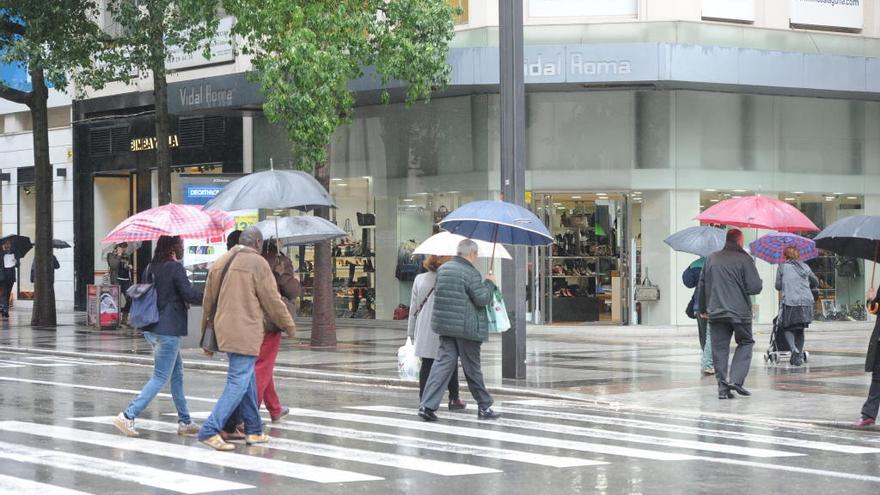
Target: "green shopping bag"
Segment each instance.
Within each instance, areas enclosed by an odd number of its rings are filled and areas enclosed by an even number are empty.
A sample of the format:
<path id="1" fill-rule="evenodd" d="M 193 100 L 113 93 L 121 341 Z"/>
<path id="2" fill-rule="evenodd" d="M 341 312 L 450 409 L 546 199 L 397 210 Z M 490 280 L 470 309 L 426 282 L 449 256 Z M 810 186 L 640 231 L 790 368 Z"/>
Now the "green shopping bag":
<path id="1" fill-rule="evenodd" d="M 494 292 L 492 302 L 486 307 L 488 322 L 488 333 L 503 333 L 511 327 L 503 297 L 500 289 L 496 288 Z"/>

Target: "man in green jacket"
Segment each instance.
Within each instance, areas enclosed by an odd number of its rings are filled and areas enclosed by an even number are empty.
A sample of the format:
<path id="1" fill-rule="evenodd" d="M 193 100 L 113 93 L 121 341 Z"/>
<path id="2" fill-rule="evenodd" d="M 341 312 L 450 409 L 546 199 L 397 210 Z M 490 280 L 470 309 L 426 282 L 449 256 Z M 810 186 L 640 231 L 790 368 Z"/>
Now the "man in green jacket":
<path id="1" fill-rule="evenodd" d="M 459 243 L 456 256 L 439 268 L 434 292 L 434 305 L 431 322 L 432 330 L 440 336 L 440 346 L 437 358 L 432 367 L 417 415 L 427 421 L 434 421 L 438 419 L 435 412 L 439 407 L 444 391 L 460 357 L 469 390 L 479 406 L 478 419 L 496 419 L 500 416 L 491 409 L 493 401 L 485 386 L 481 370 L 480 355 L 481 344 L 488 339 L 488 321 L 485 307 L 491 303 L 495 289 L 494 278 L 491 274 L 484 279 L 474 266 L 477 256 L 477 244 L 468 238 Z"/>

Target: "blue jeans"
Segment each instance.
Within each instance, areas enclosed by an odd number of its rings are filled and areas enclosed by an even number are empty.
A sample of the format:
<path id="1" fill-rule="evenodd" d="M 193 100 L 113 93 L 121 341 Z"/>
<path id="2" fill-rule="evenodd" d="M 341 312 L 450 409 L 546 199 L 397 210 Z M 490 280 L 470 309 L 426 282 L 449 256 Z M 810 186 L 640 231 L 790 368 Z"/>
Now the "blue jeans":
<path id="1" fill-rule="evenodd" d="M 154 352 L 154 368 L 153 375 L 137 397 L 131 402 L 125 411 L 125 415 L 130 418 L 136 418 L 145 409 L 161 390 L 170 378 L 172 398 L 178 413 L 178 421 L 187 424 L 191 422 L 183 387 L 183 366 L 180 351 L 180 337 L 154 334 L 150 332 L 143 332 L 144 337 L 152 347 Z"/>
<path id="2" fill-rule="evenodd" d="M 202 426 L 198 435 L 198 440 L 203 441 L 219 433 L 230 417 L 235 413 L 240 414 L 245 424 L 245 430 L 247 434 L 262 434 L 262 423 L 257 406 L 255 366 L 257 357 L 228 352 L 228 372 L 226 384 L 209 417 Z"/>

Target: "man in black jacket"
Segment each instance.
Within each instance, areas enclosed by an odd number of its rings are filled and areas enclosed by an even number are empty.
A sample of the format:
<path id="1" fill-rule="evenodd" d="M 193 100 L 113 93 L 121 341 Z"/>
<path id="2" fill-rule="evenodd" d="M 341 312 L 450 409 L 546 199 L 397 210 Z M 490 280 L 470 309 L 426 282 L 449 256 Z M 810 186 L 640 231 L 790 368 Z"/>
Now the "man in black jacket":
<path id="1" fill-rule="evenodd" d="M 712 354 L 718 385 L 718 399 L 734 398 L 731 389 L 744 396 L 752 395 L 743 386 L 749 370 L 754 342 L 752 335 L 752 310 L 750 296 L 759 294 L 763 287 L 753 259 L 742 249 L 744 241 L 742 232 L 736 228 L 727 232 L 725 248 L 709 256 L 702 271 L 698 290 L 703 317 L 708 318 L 711 335 Z M 728 374 L 729 349 L 731 337 L 735 338 L 737 345 Z"/>

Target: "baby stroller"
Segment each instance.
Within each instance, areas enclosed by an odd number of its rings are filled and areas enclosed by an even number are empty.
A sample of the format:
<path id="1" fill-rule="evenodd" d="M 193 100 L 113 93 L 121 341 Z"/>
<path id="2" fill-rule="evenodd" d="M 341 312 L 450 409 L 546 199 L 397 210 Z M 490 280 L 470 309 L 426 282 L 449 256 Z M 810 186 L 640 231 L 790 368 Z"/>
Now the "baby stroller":
<path id="1" fill-rule="evenodd" d="M 773 320 L 769 346 L 764 355 L 764 361 L 777 364 L 783 359 L 787 361 L 791 358 L 791 349 L 786 339 L 780 323 L 781 319 L 781 305 L 777 315 Z M 804 349 L 802 358 L 804 363 L 807 363 L 809 358 L 809 352 Z"/>

